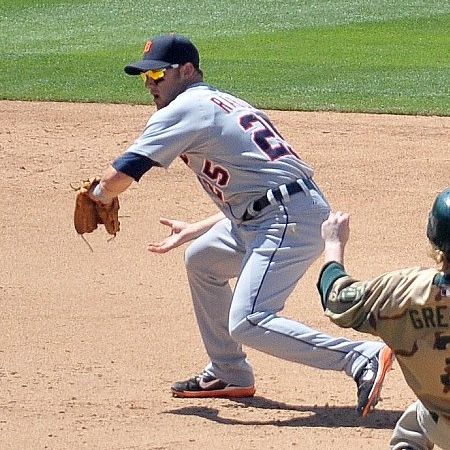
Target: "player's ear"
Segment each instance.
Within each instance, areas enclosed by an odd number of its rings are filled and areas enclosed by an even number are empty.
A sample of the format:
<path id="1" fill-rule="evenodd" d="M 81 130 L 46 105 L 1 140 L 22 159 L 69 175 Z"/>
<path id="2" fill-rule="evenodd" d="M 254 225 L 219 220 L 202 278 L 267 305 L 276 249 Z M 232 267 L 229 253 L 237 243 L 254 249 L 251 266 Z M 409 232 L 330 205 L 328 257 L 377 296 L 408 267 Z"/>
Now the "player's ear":
<path id="1" fill-rule="evenodd" d="M 196 70 L 192 63 L 188 62 L 189 63 L 186 63 L 180 67 L 180 72 L 184 77 L 189 79 L 194 77 L 196 73 Z"/>

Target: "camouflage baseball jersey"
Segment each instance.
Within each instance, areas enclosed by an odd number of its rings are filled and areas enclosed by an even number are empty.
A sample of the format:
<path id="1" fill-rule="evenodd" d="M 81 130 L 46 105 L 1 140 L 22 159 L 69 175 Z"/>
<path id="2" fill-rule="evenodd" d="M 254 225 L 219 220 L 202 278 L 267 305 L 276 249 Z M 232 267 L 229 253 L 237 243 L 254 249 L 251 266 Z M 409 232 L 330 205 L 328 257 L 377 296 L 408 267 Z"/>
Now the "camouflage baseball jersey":
<path id="1" fill-rule="evenodd" d="M 335 323 L 342 327 L 348 327 L 380 337 L 391 347 L 395 354 L 408 384 L 425 406 L 431 411 L 450 415 L 450 274 L 444 274 L 434 269 L 408 268 L 387 273 L 368 281 L 358 281 L 348 275 L 342 265 L 333 262 L 323 268 L 318 285 L 326 315 Z"/>

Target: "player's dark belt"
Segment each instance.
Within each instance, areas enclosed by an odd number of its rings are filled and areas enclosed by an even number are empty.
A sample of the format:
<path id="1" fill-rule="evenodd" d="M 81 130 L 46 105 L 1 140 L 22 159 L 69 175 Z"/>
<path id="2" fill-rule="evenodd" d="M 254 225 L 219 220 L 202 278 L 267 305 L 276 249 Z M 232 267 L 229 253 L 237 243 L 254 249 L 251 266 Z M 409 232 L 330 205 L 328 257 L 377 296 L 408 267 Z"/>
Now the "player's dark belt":
<path id="1" fill-rule="evenodd" d="M 271 189 L 263 196 L 255 200 L 247 209 L 242 218 L 244 221 L 252 219 L 258 215 L 263 209 L 272 204 L 269 199 L 269 193 L 271 192 L 273 196 L 277 203 L 281 203 L 283 199 L 282 187 L 280 186 L 274 189 Z M 289 196 L 304 191 L 304 189 L 299 182 L 295 181 L 285 185 L 286 191 Z M 310 179 L 303 179 L 302 182 L 307 189 L 312 190 L 316 190 L 317 188 L 314 182 Z"/>

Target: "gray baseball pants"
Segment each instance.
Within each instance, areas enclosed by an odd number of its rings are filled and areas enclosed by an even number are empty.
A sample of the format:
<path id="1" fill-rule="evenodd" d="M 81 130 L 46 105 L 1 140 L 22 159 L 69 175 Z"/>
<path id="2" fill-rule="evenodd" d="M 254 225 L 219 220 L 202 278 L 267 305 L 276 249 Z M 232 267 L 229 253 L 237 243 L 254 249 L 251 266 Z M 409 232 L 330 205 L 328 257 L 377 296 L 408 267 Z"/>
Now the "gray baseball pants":
<path id="1" fill-rule="evenodd" d="M 409 406 L 397 422 L 390 443 L 391 450 L 431 450 L 435 444 L 444 450 L 450 450 L 450 421 L 443 417 L 433 418 L 430 413 L 418 399 L 416 402 Z"/>
<path id="2" fill-rule="evenodd" d="M 310 194 L 299 193 L 290 197 L 289 201 L 280 205 L 268 207 L 255 219 L 237 224 L 225 218 L 193 242 L 186 250 L 185 261 L 197 322 L 210 362 L 204 370 L 223 380 L 236 385 L 249 386 L 254 384 L 253 370 L 242 347 L 244 345 L 283 359 L 325 370 L 343 371 L 354 378 L 364 366 L 382 347 L 383 343 L 375 341 L 352 341 L 341 337 L 337 338 L 313 329 L 299 322 L 280 315 L 287 299 L 305 272 L 323 251 L 323 241 L 321 237 L 321 224 L 329 216 L 329 205 L 314 191 Z M 312 299 L 301 299 L 305 308 L 318 307 L 320 301 L 318 296 Z M 238 277 L 233 291 L 229 281 Z"/>

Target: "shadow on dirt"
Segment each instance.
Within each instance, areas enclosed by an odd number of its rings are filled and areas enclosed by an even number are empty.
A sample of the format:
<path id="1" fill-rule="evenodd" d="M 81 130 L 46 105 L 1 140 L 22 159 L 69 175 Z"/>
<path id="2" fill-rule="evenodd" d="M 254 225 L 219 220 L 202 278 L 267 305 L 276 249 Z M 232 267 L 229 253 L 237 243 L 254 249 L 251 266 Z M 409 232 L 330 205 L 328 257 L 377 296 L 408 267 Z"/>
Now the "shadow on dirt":
<path id="1" fill-rule="evenodd" d="M 222 424 L 237 425 L 267 425 L 283 427 L 356 427 L 376 429 L 393 429 L 403 411 L 385 410 L 379 409 L 381 405 L 365 418 L 359 417 L 353 407 L 341 407 L 294 405 L 278 402 L 262 397 L 257 396 L 252 398 L 231 399 L 225 404 L 220 405 L 220 408 L 213 408 L 206 406 L 190 406 L 164 411 L 165 414 L 196 416 Z M 284 419 L 277 419 L 257 420 L 251 419 L 252 411 L 258 409 L 299 412 L 297 416 Z M 235 414 L 236 409 L 243 409 L 238 418 L 222 417 L 220 413 L 224 413 L 231 408 Z M 249 417 L 246 421 L 244 410 L 248 411 Z"/>

